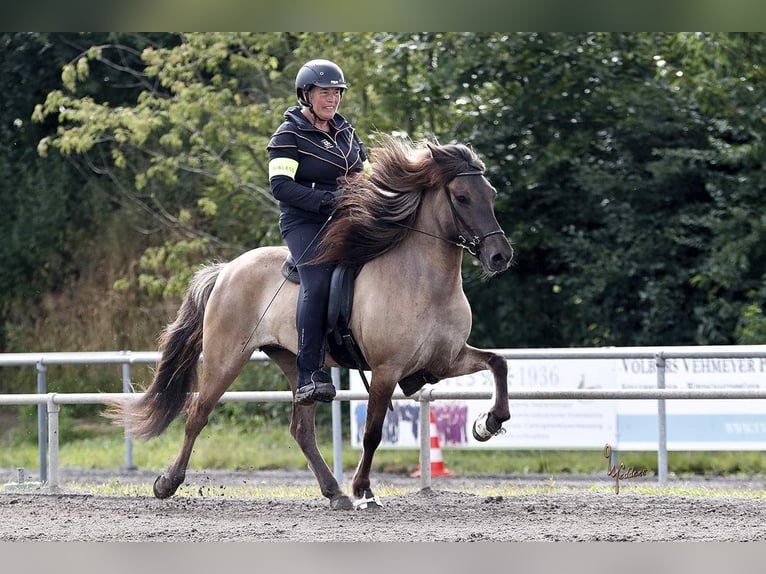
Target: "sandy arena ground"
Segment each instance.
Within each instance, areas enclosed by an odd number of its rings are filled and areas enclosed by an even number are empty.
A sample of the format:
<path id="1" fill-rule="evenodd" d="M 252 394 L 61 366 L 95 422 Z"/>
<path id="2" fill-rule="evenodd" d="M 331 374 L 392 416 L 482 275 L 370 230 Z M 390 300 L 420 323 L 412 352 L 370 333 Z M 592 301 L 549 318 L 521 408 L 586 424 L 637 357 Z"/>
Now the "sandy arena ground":
<path id="1" fill-rule="evenodd" d="M 60 469 L 60 490 L 16 488 L 16 469 L 0 469 L 0 484 L 10 484 L 0 491 L 0 541 L 207 541 L 295 541 L 336 542 L 369 541 L 413 542 L 514 541 L 613 541 L 636 542 L 679 541 L 766 541 L 766 492 L 762 479 L 671 479 L 669 487 L 685 487 L 689 493 L 645 494 L 639 486 L 655 485 L 655 476 L 623 481 L 618 495 L 613 491 L 613 481 L 605 474 L 587 477 L 515 476 L 434 478 L 431 489 L 421 490 L 420 480 L 400 475 L 373 475 L 373 485 L 384 506 L 374 510 L 334 511 L 320 494 L 311 472 L 246 472 L 190 471 L 177 496 L 157 501 L 148 490 L 157 473 L 146 471 L 127 472 Z M 128 494 L 103 494 L 105 484 L 123 488 Z M 514 486 L 519 494 L 501 494 Z"/>

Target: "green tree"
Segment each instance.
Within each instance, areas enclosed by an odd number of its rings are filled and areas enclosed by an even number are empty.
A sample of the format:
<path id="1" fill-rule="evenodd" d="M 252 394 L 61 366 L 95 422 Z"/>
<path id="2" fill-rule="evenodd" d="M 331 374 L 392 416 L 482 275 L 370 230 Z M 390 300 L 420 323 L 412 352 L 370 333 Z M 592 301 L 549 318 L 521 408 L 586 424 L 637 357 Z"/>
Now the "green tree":
<path id="1" fill-rule="evenodd" d="M 689 222 L 701 229 L 708 248 L 707 256 L 692 277 L 692 283 L 704 297 L 694 310 L 696 322 L 696 341 L 700 343 L 766 343 L 766 321 L 762 315 L 766 296 L 766 176 L 764 172 L 766 149 L 764 145 L 766 108 L 766 73 L 764 66 L 766 51 L 763 34 L 681 34 L 678 39 L 679 49 L 668 62 L 667 73 L 673 80 L 673 86 L 682 93 L 705 120 L 704 146 L 691 146 L 676 158 L 705 173 L 705 185 L 711 201 L 708 210 L 695 215 Z"/>
<path id="2" fill-rule="evenodd" d="M 0 246 L 0 349 L 4 349 L 18 324 L 35 313 L 34 308 L 45 293 L 59 289 L 65 280 L 79 272 L 78 247 L 89 240 L 91 227 L 113 208 L 110 198 L 89 176 L 68 160 L 58 155 L 43 160 L 37 153 L 37 145 L 41 138 L 56 131 L 58 126 L 55 116 L 41 123 L 30 121 L 34 106 L 60 83 L 61 68 L 79 52 L 107 38 L 107 34 L 41 33 L 0 33 L 1 73 L 0 110 L 0 176 L 0 227 L 3 239 Z M 106 82 L 97 82 L 88 87 L 114 99 L 125 89 L 114 89 Z M 138 41 L 139 35 L 130 35 L 131 39 Z"/>
<path id="3" fill-rule="evenodd" d="M 519 34 L 483 34 L 469 38 L 453 37 L 453 113 L 458 131 L 488 156 L 491 174 L 502 187 L 498 205 L 504 227 L 510 232 L 517 249 L 517 267 L 486 285 L 476 282 L 468 286 L 478 317 L 496 317 L 496 321 L 477 321 L 476 335 L 499 346 L 644 345 L 734 342 L 734 324 L 742 307 L 730 309 L 731 299 L 703 292 L 700 273 L 710 266 L 711 246 L 739 251 L 742 247 L 719 223 L 737 214 L 725 208 L 726 217 L 710 212 L 716 200 L 714 190 L 722 181 L 721 165 L 728 165 L 726 179 L 730 182 L 742 177 L 741 165 L 731 168 L 732 135 L 744 132 L 740 114 L 736 126 L 715 116 L 728 107 L 722 97 L 703 106 L 698 95 L 706 93 L 707 84 L 738 85 L 744 105 L 762 92 L 752 78 L 756 71 L 758 37 L 713 36 L 675 34 Z M 708 51 L 710 41 L 739 66 L 728 69 L 719 64 L 717 53 Z M 742 183 L 743 193 L 760 194 L 749 176 Z M 747 213 L 763 211 L 747 197 L 741 195 Z M 752 141 L 759 141 L 757 119 L 749 124 Z M 685 74 L 681 68 L 692 64 L 699 73 Z M 763 163 L 758 158 L 750 164 L 756 171 Z M 756 246 L 757 232 L 746 245 Z"/>
<path id="4" fill-rule="evenodd" d="M 498 188 L 497 214 L 517 249 L 517 263 L 509 272 L 484 283 L 473 260 L 465 258 L 465 286 L 475 310 L 474 341 L 491 346 L 636 345 L 718 343 L 757 338 L 762 329 L 763 278 L 762 201 L 763 35 L 632 33 L 208 33 L 178 35 L 156 46 L 149 44 L 129 67 L 137 85 L 135 99 L 119 103 L 82 92 L 98 83 L 93 70 L 115 68 L 123 48 L 105 44 L 87 49 L 63 68 L 63 88 L 51 92 L 34 114 L 38 120 L 58 123 L 58 131 L 41 141 L 41 151 L 54 148 L 108 178 L 121 204 L 144 216 L 145 226 L 163 230 L 142 259 L 142 284 L 147 292 L 165 297 L 178 297 L 193 266 L 212 256 L 227 258 L 256 245 L 281 242 L 276 225 L 276 208 L 267 187 L 265 146 L 284 109 L 294 102 L 293 79 L 300 63 L 319 56 L 340 61 L 351 83 L 342 108 L 370 146 L 377 131 L 471 143 L 486 160 L 490 179 Z"/>
<path id="5" fill-rule="evenodd" d="M 216 257 L 229 258 L 252 246 L 282 242 L 277 227 L 278 209 L 269 191 L 265 147 L 274 129 L 281 123 L 283 111 L 295 102 L 294 78 L 300 64 L 314 57 L 334 58 L 342 53 L 351 77 L 358 77 L 356 94 L 351 89 L 350 115 L 375 107 L 369 74 L 362 73 L 369 56 L 367 35 L 318 35 L 271 33 L 207 33 L 181 35 L 178 43 L 164 48 L 148 46 L 141 54 L 141 91 L 132 104 L 115 106 L 110 101 L 81 96 L 79 86 L 92 80 L 92 65 L 115 61 L 112 51 L 121 52 L 122 46 L 101 46 L 86 51 L 63 69 L 64 88 L 52 91 L 37 108 L 35 118 L 42 121 L 56 115 L 60 124 L 59 132 L 40 141 L 41 154 L 53 147 L 66 155 L 84 158 L 94 171 L 109 178 L 128 204 L 167 231 L 165 242 L 146 251 L 142 284 L 151 291 L 166 296 L 180 296 L 197 260 Z M 367 117 L 366 126 L 375 125 L 376 119 Z"/>

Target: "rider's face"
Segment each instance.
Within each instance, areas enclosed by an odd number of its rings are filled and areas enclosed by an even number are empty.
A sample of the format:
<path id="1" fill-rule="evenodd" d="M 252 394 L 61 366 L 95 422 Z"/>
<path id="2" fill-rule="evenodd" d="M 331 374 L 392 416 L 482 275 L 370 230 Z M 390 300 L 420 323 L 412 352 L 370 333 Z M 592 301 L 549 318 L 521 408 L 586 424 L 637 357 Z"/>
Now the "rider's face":
<path id="1" fill-rule="evenodd" d="M 313 107 L 314 112 L 322 121 L 328 121 L 333 118 L 339 106 L 342 92 L 340 88 L 333 88 L 315 87 L 309 91 L 308 97 Z"/>

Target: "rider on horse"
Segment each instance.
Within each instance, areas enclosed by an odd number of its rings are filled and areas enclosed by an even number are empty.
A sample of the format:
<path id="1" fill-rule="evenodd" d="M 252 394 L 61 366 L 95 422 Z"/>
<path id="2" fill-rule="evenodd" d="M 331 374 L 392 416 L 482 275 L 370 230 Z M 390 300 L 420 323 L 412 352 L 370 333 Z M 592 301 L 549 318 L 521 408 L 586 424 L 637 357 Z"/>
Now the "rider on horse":
<path id="1" fill-rule="evenodd" d="M 341 68 L 331 61 L 319 59 L 309 61 L 299 69 L 295 82 L 296 93 L 300 106 L 292 106 L 284 112 L 284 121 L 274 133 L 268 145 L 270 190 L 280 205 L 280 230 L 297 266 L 301 288 L 297 306 L 298 351 L 297 358 L 298 375 L 295 402 L 305 405 L 315 401 L 331 402 L 335 395 L 335 388 L 324 368 L 327 304 L 333 264 L 309 264 L 316 254 L 316 248 L 333 210 L 337 197 L 342 191 L 338 189 L 338 179 L 362 170 L 367 159 L 364 147 L 351 124 L 337 111 L 347 84 Z"/>

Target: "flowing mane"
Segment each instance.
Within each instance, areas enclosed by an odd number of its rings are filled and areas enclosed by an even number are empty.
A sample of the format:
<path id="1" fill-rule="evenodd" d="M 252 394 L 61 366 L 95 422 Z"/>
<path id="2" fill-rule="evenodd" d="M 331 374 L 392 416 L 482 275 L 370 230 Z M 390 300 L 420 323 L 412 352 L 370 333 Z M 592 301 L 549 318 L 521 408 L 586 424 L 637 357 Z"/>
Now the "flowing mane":
<path id="1" fill-rule="evenodd" d="M 444 187 L 462 171 L 484 171 L 485 165 L 468 146 L 461 144 L 438 145 L 424 141 L 417 145 L 385 135 L 382 145 L 370 150 L 372 173 L 359 172 L 341 181 L 339 186 L 344 190 L 319 247 L 320 254 L 312 262 L 339 262 L 360 265 L 381 255 L 398 245 L 409 231 L 406 226 L 413 226 L 424 194 Z"/>

